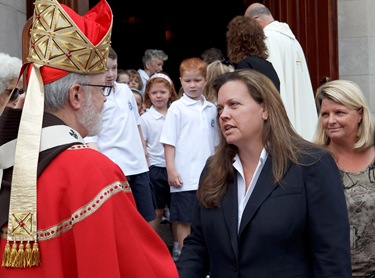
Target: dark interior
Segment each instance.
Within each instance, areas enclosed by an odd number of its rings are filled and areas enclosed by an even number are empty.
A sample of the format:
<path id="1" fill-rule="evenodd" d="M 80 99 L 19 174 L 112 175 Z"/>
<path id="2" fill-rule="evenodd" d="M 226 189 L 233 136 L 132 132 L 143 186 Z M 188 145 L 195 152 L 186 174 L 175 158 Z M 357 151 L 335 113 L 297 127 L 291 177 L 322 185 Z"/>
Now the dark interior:
<path id="1" fill-rule="evenodd" d="M 141 1 L 107 0 L 112 9 L 114 17 L 113 22 L 112 45 L 118 55 L 118 67 L 125 69 L 131 68 L 137 69 L 142 67 L 142 56 L 146 48 L 163 49 L 169 57 L 164 66 L 164 71 L 170 75 L 175 83 L 176 90 L 180 89 L 179 76 L 179 65 L 182 60 L 189 57 L 199 57 L 204 50 L 213 47 L 219 48 L 226 54 L 225 34 L 227 25 L 234 16 L 244 13 L 245 8 L 242 0 L 233 0 L 224 2 L 211 0 L 168 1 L 155 1 L 145 0 Z M 99 1 L 91 0 L 89 2 L 91 8 Z"/>

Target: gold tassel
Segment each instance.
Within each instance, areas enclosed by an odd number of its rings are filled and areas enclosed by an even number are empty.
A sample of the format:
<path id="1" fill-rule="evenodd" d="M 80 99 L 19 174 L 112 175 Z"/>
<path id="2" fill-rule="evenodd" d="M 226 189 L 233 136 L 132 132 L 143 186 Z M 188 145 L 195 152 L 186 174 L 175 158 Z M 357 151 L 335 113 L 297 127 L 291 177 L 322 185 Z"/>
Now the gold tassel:
<path id="1" fill-rule="evenodd" d="M 9 259 L 9 266 L 12 267 L 16 267 L 15 264 L 15 260 L 17 253 L 17 244 L 18 243 L 14 242 L 13 243 Z"/>
<path id="2" fill-rule="evenodd" d="M 22 241 L 21 241 L 18 247 L 18 251 L 15 260 L 15 267 L 21 268 L 25 268 L 26 266 L 26 258 L 24 249 L 24 245 Z"/>
<path id="3" fill-rule="evenodd" d="M 23 268 L 27 266 L 31 267 L 40 265 L 40 253 L 37 241 L 33 244 L 33 248 L 31 250 L 31 243 L 28 241 L 26 244 L 26 249 L 23 242 L 20 243 L 18 247 L 17 242 L 13 242 L 11 249 L 10 247 L 10 243 L 11 242 L 7 241 L 2 258 L 2 266 L 6 267 Z"/>
<path id="4" fill-rule="evenodd" d="M 36 242 L 33 244 L 32 257 L 30 264 L 32 266 L 36 266 L 40 265 L 40 252 L 38 247 L 38 243 Z"/>
<path id="5" fill-rule="evenodd" d="M 26 264 L 27 266 L 31 266 L 32 253 L 31 246 L 30 242 L 29 241 L 26 243 L 26 247 L 25 254 Z"/>
<path id="6" fill-rule="evenodd" d="M 2 266 L 8 267 L 10 264 L 10 253 L 11 253 L 10 249 L 10 245 L 9 241 L 7 241 L 2 258 Z"/>

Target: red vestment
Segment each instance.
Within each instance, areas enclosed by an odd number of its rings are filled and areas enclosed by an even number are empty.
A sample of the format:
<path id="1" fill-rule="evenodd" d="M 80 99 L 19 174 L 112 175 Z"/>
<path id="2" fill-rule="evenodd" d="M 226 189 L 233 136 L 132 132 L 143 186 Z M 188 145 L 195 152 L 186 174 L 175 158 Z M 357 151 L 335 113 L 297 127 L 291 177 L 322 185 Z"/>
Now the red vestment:
<path id="1" fill-rule="evenodd" d="M 37 213 L 38 239 L 41 263 L 38 267 L 15 268 L 0 267 L 0 278 L 15 277 L 41 278 L 46 277 L 62 278 L 125 277 L 133 278 L 158 277 L 163 278 L 178 277 L 176 268 L 166 244 L 137 211 L 133 197 L 125 176 L 118 166 L 105 156 L 99 152 L 82 145 L 76 145 L 57 155 L 48 165 L 38 178 L 37 189 Z M 6 241 L 6 228 L 3 228 L 0 241 L 0 249 L 2 254 Z"/>

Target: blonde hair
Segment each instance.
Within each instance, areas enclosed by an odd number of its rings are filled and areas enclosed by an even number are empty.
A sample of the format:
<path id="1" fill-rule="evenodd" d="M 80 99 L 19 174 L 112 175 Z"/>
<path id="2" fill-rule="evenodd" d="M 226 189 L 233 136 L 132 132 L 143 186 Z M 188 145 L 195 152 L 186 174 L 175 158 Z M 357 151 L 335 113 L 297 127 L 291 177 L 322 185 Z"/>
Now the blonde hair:
<path id="1" fill-rule="evenodd" d="M 320 112 L 323 98 L 324 99 L 329 99 L 337 103 L 356 110 L 362 109 L 363 114 L 362 116 L 362 120 L 358 127 L 358 140 L 354 145 L 354 149 L 362 150 L 374 145 L 374 123 L 372 114 L 370 111 L 369 106 L 365 97 L 359 86 L 354 82 L 346 80 L 334 80 L 321 85 L 317 90 L 315 99 L 318 110 Z M 318 118 L 319 123 L 314 138 L 314 142 L 322 146 L 327 146 L 330 142 L 330 138 L 326 135 L 321 123 L 322 122 L 321 113 Z"/>
<path id="2" fill-rule="evenodd" d="M 207 100 L 215 104 L 217 99 L 215 90 L 213 88 L 213 80 L 218 76 L 224 73 L 229 72 L 233 72 L 235 69 L 233 65 L 228 64 L 228 65 L 221 62 L 223 61 L 220 60 L 216 60 L 208 65 L 207 68 L 207 82 L 205 92 L 205 96 Z"/>
<path id="3" fill-rule="evenodd" d="M 141 91 L 143 87 L 143 82 L 141 77 L 138 71 L 134 69 L 128 69 L 124 71 L 126 72 L 124 73 L 128 74 L 129 78 L 129 84 L 132 80 L 136 79 L 134 80 L 138 81 L 138 87 L 136 87 L 136 89 Z"/>

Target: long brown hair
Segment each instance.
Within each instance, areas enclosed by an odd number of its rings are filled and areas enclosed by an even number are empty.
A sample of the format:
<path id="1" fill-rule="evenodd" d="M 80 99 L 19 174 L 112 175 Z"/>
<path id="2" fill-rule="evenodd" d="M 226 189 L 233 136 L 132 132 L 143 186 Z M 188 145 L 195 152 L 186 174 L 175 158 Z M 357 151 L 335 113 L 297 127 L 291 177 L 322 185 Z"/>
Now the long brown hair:
<path id="1" fill-rule="evenodd" d="M 304 153 L 308 153 L 307 148 L 311 147 L 315 145 L 305 140 L 294 131 L 289 120 L 279 93 L 271 81 L 262 74 L 254 70 L 248 69 L 225 73 L 219 76 L 214 81 L 214 89 L 217 93 L 224 84 L 230 81 L 239 81 L 244 83 L 247 87 L 249 93 L 258 104 L 263 103 L 267 109 L 268 113 L 268 119 L 264 124 L 262 135 L 263 144 L 268 154 L 272 159 L 272 171 L 275 184 L 280 184 L 289 164 L 293 163 L 301 165 L 298 161 L 299 154 Z M 220 142 L 213 156 L 209 159 L 198 189 L 197 196 L 203 206 L 208 207 L 212 207 L 219 206 L 222 198 L 228 186 L 234 178 L 233 159 L 238 152 L 237 147 L 227 143 L 225 138 L 221 133 L 220 138 Z"/>

